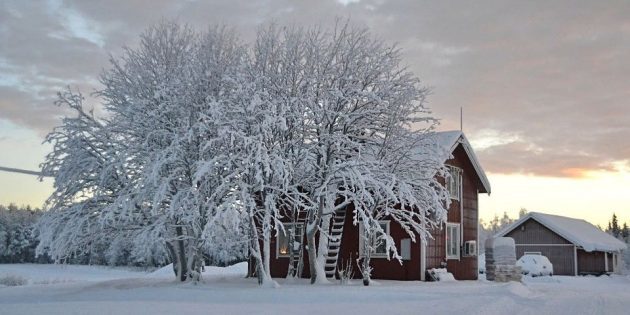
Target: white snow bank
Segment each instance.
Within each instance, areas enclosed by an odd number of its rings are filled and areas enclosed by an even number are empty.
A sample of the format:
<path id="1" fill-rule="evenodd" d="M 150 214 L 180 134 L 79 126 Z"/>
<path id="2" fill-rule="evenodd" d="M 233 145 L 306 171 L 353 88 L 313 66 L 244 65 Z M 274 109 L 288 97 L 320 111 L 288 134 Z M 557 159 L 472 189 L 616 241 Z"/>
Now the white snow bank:
<path id="1" fill-rule="evenodd" d="M 125 267 L 90 266 L 82 265 L 44 264 L 0 264 L 0 277 L 11 276 L 21 277 L 27 280 L 27 284 L 50 284 L 83 281 L 98 281 L 137 277 L 139 273 L 137 269 Z"/>
<path id="2" fill-rule="evenodd" d="M 175 276 L 171 265 L 169 265 L 149 273 L 141 268 L 77 265 L 49 264 L 0 264 L 0 278 L 12 276 L 26 279 L 27 284 L 51 284 L 68 283 L 86 281 L 104 281 L 121 279 L 140 278 L 147 278 L 175 280 Z M 247 272 L 247 262 L 242 262 L 231 266 L 225 267 L 206 266 L 204 271 L 202 277 L 211 279 L 235 277 L 244 277 Z"/>
<path id="3" fill-rule="evenodd" d="M 179 283 L 171 279 L 143 279 L 145 272 L 122 271 L 110 268 L 79 266 L 89 273 L 117 276 L 124 272 L 130 272 L 131 278 L 97 282 L 79 281 L 65 284 L 33 285 L 18 287 L 0 287 L 0 311 L 2 315 L 21 314 L 253 314 L 417 314 L 418 310 L 429 309 L 432 314 L 625 314 L 630 307 L 630 280 L 627 276 L 583 277 L 555 276 L 551 278 L 524 278 L 524 285 L 513 282 L 507 284 L 482 281 L 463 281 L 440 283 L 427 283 L 416 281 L 397 281 L 379 280 L 380 285 L 364 287 L 359 280 L 353 285 L 310 285 L 309 279 L 298 279 L 290 284 L 278 278 L 282 285 L 274 289 L 261 288 L 256 283 L 256 278 L 226 277 L 224 282 L 213 278 L 196 285 Z M 18 265 L 26 274 L 43 274 L 56 271 L 45 265 Z M 229 271 L 207 270 L 211 275 L 239 274 L 243 265 L 227 267 Z M 16 265 L 0 265 L 0 274 L 15 270 Z"/>
<path id="4" fill-rule="evenodd" d="M 242 277 L 246 276 L 248 267 L 246 262 L 242 262 L 226 267 L 206 266 L 205 269 L 202 273 L 202 278 L 209 277 L 243 276 Z M 146 277 L 151 278 L 173 278 L 175 277 L 172 265 L 173 264 L 169 264 L 147 275 Z"/>
<path id="5" fill-rule="evenodd" d="M 512 281 L 508 283 L 506 287 L 508 291 L 517 296 L 525 298 L 529 298 L 535 296 L 535 294 L 526 286 L 519 282 L 516 282 Z"/>
<path id="6" fill-rule="evenodd" d="M 429 269 L 429 271 L 436 279 L 437 280 L 441 282 L 454 282 L 456 281 L 453 275 L 446 270 L 448 269 L 442 268 L 436 268 L 432 269 Z"/>
<path id="7" fill-rule="evenodd" d="M 485 252 L 484 254 L 480 254 L 478 257 L 478 269 L 479 273 L 485 273 L 485 269 L 486 265 L 485 261 L 486 257 Z"/>

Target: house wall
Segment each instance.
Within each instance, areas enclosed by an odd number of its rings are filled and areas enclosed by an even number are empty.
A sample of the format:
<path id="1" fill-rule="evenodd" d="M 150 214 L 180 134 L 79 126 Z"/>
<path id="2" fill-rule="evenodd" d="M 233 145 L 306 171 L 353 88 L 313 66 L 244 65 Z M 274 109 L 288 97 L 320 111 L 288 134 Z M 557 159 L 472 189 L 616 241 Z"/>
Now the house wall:
<path id="1" fill-rule="evenodd" d="M 432 239 L 428 240 L 426 248 L 427 252 L 426 255 L 426 269 L 439 268 L 444 268 L 443 263 L 446 263 L 445 259 L 446 255 L 445 230 L 444 226 L 440 229 L 435 229 L 431 231 Z"/>
<path id="2" fill-rule="evenodd" d="M 516 244 L 565 244 L 572 245 L 572 243 L 562 237 L 541 224 L 533 219 L 528 219 L 505 236 L 514 238 Z"/>
<path id="3" fill-rule="evenodd" d="M 403 260 L 402 263 L 396 259 L 392 259 L 371 257 L 372 274 L 372 279 L 409 280 L 420 280 L 420 243 L 418 235 L 415 234 L 416 242 L 411 242 L 410 260 Z M 350 262 L 354 271 L 354 278 L 362 278 L 355 260 L 359 257 L 359 229 L 358 225 L 353 225 L 353 214 L 351 205 L 346 214 L 338 264 L 342 269 Z M 390 234 L 394 240 L 399 254 L 401 250 L 401 240 L 411 238 L 402 228 L 399 224 L 390 219 Z"/>
<path id="4" fill-rule="evenodd" d="M 447 164 L 456 166 L 463 169 L 463 176 L 462 180 L 463 196 L 462 200 L 463 206 L 463 220 L 459 220 L 463 225 L 461 226 L 463 235 L 462 247 L 466 241 L 474 240 L 477 241 L 478 231 L 478 186 L 480 182 L 473 167 L 468 158 L 461 144 L 453 153 L 454 159 L 447 161 Z M 460 260 L 447 260 L 447 270 L 452 273 L 459 280 L 476 280 L 478 276 L 477 256 L 463 256 L 463 248 L 460 248 Z M 455 201 L 449 209 L 449 222 L 457 222 L 460 217 L 460 208 L 459 201 Z"/>
<path id="5" fill-rule="evenodd" d="M 271 239 L 270 258 L 270 262 L 271 276 L 275 278 L 285 278 L 287 275 L 289 264 L 289 257 L 277 257 L 277 238 L 274 233 Z M 303 277 L 310 277 L 309 271 L 308 254 L 307 250 L 304 250 L 304 264 Z M 302 244 L 306 244 L 306 238 L 304 235 L 302 242 Z"/>
<path id="6" fill-rule="evenodd" d="M 605 261 L 605 253 L 598 251 L 591 252 L 587 252 L 579 248 L 577 252 L 578 264 L 578 274 L 582 274 L 595 273 L 597 274 L 606 272 Z"/>
<path id="7" fill-rule="evenodd" d="M 373 279 L 408 280 L 420 280 L 420 248 L 418 235 L 416 233 L 416 242 L 411 242 L 411 259 L 400 262 L 396 259 L 378 258 L 372 257 L 371 262 Z M 359 256 L 359 229 L 358 225 L 353 225 L 353 208 L 351 204 L 346 211 L 346 216 L 340 249 L 340 254 L 338 260 L 338 268 L 345 268 L 349 263 L 354 271 L 354 278 L 360 279 L 361 275 L 357 265 L 356 260 Z M 289 264 L 289 257 L 277 257 L 276 244 L 276 237 L 272 237 L 271 242 L 271 253 L 270 257 L 271 275 L 275 278 L 283 278 L 287 275 Z M 395 222 L 390 220 L 390 235 L 394 238 L 397 249 L 400 253 L 402 239 L 410 238 L 400 225 Z M 309 278 L 310 274 L 308 258 L 308 251 L 304 249 L 304 268 L 302 273 L 302 277 Z M 306 245 L 305 236 L 302 243 Z M 320 236 L 316 236 L 317 241 Z"/>
<path id="8" fill-rule="evenodd" d="M 529 219 L 504 236 L 511 237 L 515 240 L 516 248 L 516 255 L 518 259 L 526 252 L 539 252 L 548 258 L 553 265 L 555 275 L 575 275 L 574 256 L 574 245 L 556 233 L 547 228 L 533 219 Z"/>

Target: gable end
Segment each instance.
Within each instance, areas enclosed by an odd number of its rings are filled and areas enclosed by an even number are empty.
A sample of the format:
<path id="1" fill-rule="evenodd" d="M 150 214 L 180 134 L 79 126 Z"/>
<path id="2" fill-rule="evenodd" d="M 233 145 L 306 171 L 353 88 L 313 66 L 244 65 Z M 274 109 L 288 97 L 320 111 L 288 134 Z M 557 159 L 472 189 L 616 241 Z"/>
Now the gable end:
<path id="1" fill-rule="evenodd" d="M 516 226 L 510 231 L 504 234 L 505 236 L 514 238 L 516 244 L 557 244 L 570 245 L 572 243 L 563 237 L 548 228 L 533 218 L 529 218 L 520 224 Z"/>

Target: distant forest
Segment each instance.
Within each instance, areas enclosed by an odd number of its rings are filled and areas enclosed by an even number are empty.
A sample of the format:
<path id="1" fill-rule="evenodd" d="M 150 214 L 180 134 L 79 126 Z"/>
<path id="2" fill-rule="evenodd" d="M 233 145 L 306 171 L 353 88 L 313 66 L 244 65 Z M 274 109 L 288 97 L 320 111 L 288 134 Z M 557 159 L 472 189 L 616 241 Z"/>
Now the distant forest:
<path id="1" fill-rule="evenodd" d="M 36 225 L 37 221 L 43 213 L 40 209 L 27 206 L 18 206 L 14 204 L 0 205 L 0 263 L 49 263 L 53 262 L 45 255 L 36 256 L 36 248 L 38 244 Z M 168 255 L 164 252 L 157 251 L 147 258 L 133 257 L 123 244 L 116 250 L 105 250 L 105 244 L 93 244 L 89 248 L 68 258 L 65 262 L 76 264 L 107 265 L 120 265 L 157 267 L 170 263 Z M 479 243 L 479 251 L 483 254 L 485 240 L 517 220 L 504 212 L 502 216 L 495 215 L 493 219 L 487 222 L 480 218 Z M 620 223 L 617 215 L 613 214 L 606 227 L 597 226 L 602 230 L 625 242 L 630 244 L 630 228 L 627 222 Z M 244 260 L 246 256 L 243 249 L 234 260 Z M 630 267 L 630 251 L 626 251 L 626 265 Z M 519 218 L 527 214 L 527 210 L 523 208 L 519 210 Z"/>
<path id="2" fill-rule="evenodd" d="M 24 206 L 18 206 L 14 204 L 0 205 L 0 263 L 53 263 L 47 255 L 37 255 L 36 248 L 39 243 L 37 225 L 38 220 L 44 213 L 41 209 Z M 143 266 L 152 267 L 162 266 L 169 263 L 167 255 L 161 252 L 155 252 L 153 256 L 148 259 L 134 259 L 123 244 L 115 248 L 119 250 L 105 250 L 106 244 L 93 243 L 82 252 L 75 253 L 62 262 L 74 264 Z"/>
<path id="3" fill-rule="evenodd" d="M 45 212 L 38 208 L 33 208 L 29 206 L 18 206 L 12 203 L 7 206 L 0 204 L 0 263 L 52 263 L 53 261 L 45 254 L 37 255 L 37 247 L 39 243 L 37 225 L 39 219 Z M 156 248 L 148 250 L 141 255 L 133 254 L 131 250 L 132 246 L 123 242 L 112 245 L 110 240 L 102 238 L 86 247 L 80 252 L 74 253 L 60 262 L 74 264 L 122 266 L 153 267 L 160 267 L 171 263 L 170 259 L 165 248 Z M 213 253 L 206 253 L 205 258 L 207 265 L 216 265 L 223 266 L 246 260 L 247 250 L 243 247 L 239 247 L 226 253 L 224 248 Z"/>

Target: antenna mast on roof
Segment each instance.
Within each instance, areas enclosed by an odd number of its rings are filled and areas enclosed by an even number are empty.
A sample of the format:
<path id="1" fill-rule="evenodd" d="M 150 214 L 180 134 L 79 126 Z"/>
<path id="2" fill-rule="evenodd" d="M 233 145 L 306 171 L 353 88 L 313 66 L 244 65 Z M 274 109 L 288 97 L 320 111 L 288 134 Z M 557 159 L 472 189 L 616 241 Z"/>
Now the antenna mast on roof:
<path id="1" fill-rule="evenodd" d="M 460 107 L 460 131 L 463 132 L 463 107 Z"/>

